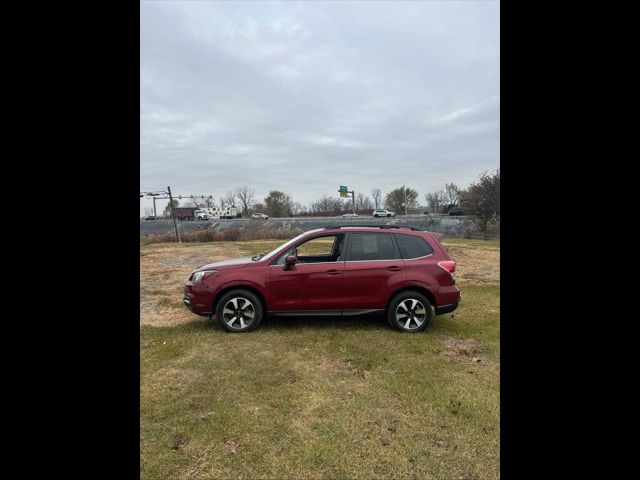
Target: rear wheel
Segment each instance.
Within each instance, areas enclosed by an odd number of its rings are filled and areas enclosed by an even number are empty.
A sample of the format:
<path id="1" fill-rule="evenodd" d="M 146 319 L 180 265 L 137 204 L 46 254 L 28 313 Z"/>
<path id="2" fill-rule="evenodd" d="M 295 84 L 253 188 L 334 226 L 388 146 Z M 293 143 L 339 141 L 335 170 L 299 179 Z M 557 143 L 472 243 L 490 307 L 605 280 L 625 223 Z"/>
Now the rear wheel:
<path id="1" fill-rule="evenodd" d="M 247 290 L 239 289 L 230 291 L 223 296 L 218 303 L 216 310 L 216 315 L 218 323 L 221 327 L 230 332 L 244 332 L 257 328 L 263 319 L 264 311 L 260 299 L 254 294 Z"/>
<path id="2" fill-rule="evenodd" d="M 374 217 L 377 218 L 380 216 L 378 214 L 374 214 Z"/>
<path id="3" fill-rule="evenodd" d="M 415 333 L 424 330 L 431 320 L 433 313 L 432 307 L 428 299 L 422 294 L 416 291 L 404 291 L 395 296 L 391 301 L 387 310 L 387 320 L 392 327 L 405 332 Z"/>

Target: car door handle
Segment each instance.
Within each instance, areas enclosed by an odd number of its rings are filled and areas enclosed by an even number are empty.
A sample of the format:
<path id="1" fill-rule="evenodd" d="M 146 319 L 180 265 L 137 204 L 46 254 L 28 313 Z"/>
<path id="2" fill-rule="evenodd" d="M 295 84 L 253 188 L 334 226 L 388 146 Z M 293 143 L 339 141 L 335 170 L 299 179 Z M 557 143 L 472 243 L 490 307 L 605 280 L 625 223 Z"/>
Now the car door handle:
<path id="1" fill-rule="evenodd" d="M 342 272 L 341 271 L 336 269 L 332 269 L 325 272 L 329 275 L 338 275 Z"/>
<path id="2" fill-rule="evenodd" d="M 390 271 L 394 272 L 402 270 L 402 267 L 395 266 L 391 266 L 386 269 L 389 271 Z"/>

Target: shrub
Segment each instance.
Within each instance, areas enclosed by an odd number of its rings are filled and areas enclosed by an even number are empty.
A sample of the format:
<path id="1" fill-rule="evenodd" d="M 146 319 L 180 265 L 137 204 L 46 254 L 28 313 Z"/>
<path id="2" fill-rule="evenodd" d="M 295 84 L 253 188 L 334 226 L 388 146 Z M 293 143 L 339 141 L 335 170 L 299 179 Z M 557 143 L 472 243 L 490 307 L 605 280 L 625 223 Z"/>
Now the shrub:
<path id="1" fill-rule="evenodd" d="M 263 239 L 280 239 L 287 240 L 296 236 L 303 232 L 303 230 L 289 226 L 279 228 L 269 227 L 262 225 L 252 225 L 246 228 L 233 227 L 219 231 L 209 229 L 207 230 L 200 230 L 192 233 L 190 232 L 181 233 L 181 238 L 182 242 L 201 242 L 224 241 L 247 241 Z M 174 242 L 178 241 L 174 233 L 166 233 L 164 234 L 157 234 L 141 237 L 143 245 L 154 243 Z"/>

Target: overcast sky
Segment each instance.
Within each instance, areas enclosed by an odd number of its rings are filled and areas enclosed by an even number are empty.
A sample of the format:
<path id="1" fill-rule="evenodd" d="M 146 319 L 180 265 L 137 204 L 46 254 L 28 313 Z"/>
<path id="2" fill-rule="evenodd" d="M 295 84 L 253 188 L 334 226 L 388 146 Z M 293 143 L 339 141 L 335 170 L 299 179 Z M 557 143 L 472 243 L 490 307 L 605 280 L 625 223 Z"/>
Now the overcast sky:
<path id="1" fill-rule="evenodd" d="M 143 1 L 141 5 L 140 56 L 140 162 L 141 190 L 171 187 L 176 194 L 213 194 L 217 201 L 227 191 L 243 183 L 255 189 L 256 198 L 264 198 L 270 189 L 286 190 L 295 200 L 306 205 L 324 194 L 336 195 L 339 184 L 368 194 L 375 186 L 386 192 L 405 183 L 418 191 L 421 205 L 426 193 L 442 189 L 450 180 L 464 188 L 483 171 L 499 168 L 500 155 L 499 38 L 499 1 L 417 1 L 407 2 L 359 1 L 355 2 Z M 141 200 L 141 215 L 152 202 Z"/>

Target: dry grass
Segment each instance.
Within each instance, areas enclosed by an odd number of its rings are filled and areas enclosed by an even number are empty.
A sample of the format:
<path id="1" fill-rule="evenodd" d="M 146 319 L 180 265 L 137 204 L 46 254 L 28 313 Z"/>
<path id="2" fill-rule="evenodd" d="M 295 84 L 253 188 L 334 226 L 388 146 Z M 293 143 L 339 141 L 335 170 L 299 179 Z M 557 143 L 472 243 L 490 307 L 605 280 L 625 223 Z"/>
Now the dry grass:
<path id="1" fill-rule="evenodd" d="M 186 244 L 169 243 L 165 244 L 152 244 L 141 247 L 140 268 L 140 325 L 172 326 L 192 322 L 195 316 L 186 310 L 182 302 L 184 284 L 193 269 L 197 266 L 219 260 L 246 255 L 235 242 L 214 242 L 198 244 L 196 243 Z"/>
<path id="2" fill-rule="evenodd" d="M 484 245 L 478 241 L 460 240 L 458 241 L 446 240 L 443 243 L 456 263 L 456 268 L 457 282 L 462 288 L 466 285 L 487 285 L 499 283 L 500 279 L 500 251 L 499 247 L 492 247 Z"/>

